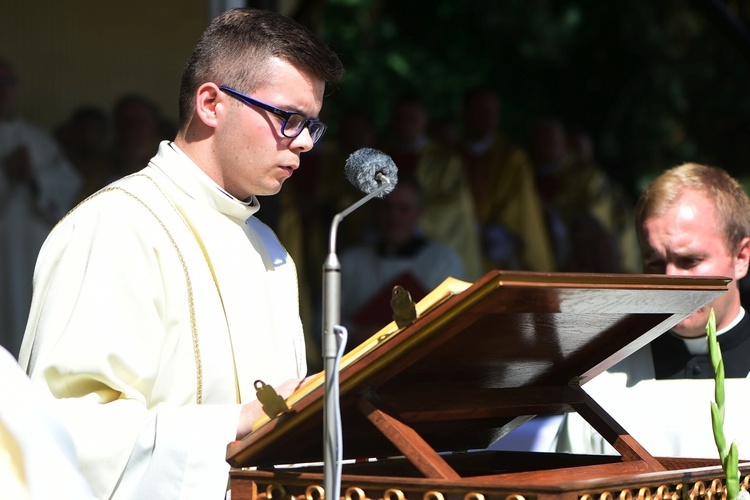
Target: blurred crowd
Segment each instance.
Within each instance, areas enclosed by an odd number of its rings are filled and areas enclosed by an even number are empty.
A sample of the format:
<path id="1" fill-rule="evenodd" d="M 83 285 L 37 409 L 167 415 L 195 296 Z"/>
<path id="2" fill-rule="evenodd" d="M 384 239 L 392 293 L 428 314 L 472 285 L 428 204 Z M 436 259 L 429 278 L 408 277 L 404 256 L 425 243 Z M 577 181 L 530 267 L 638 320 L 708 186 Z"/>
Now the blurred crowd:
<path id="1" fill-rule="evenodd" d="M 632 214 L 633 201 L 596 161 L 593 137 L 584 128 L 553 115 L 537 117 L 516 143 L 501 128 L 502 101 L 495 89 L 480 86 L 465 94 L 462 112 L 452 120 L 433 120 L 428 105 L 415 95 L 404 95 L 392 102 L 387 125 L 378 128 L 372 118 L 360 110 L 345 110 L 314 150 L 303 155 L 301 165 L 278 196 L 262 198 L 259 218 L 273 227 L 296 262 L 300 279 L 301 311 L 310 342 L 308 361 L 314 370 L 321 363 L 319 353 L 322 265 L 327 253 L 332 217 L 363 196 L 343 178 L 343 167 L 350 153 L 364 147 L 378 148 L 393 158 L 403 185 L 383 200 L 376 200 L 350 215 L 340 226 L 336 251 L 342 256 L 342 283 L 348 288 L 342 299 L 343 323 L 352 330 L 351 348 L 389 321 L 388 298 L 393 284 L 404 284 L 417 301 L 448 276 L 472 282 L 491 269 L 615 273 L 641 271 Z M 26 122 L 18 105 L 20 80 L 9 62 L 0 60 L 0 249 L 2 321 L 1 344 L 17 355 L 30 302 L 33 264 L 48 230 L 74 205 L 115 179 L 142 169 L 157 149 L 158 141 L 174 139 L 175 128 L 148 97 L 134 93 L 121 96 L 110 111 L 97 106 L 82 106 L 51 131 Z"/>
<path id="2" fill-rule="evenodd" d="M 32 296 L 32 277 L 37 254 L 51 228 L 76 204 L 113 180 L 143 168 L 156 151 L 159 141 L 174 138 L 174 126 L 162 116 L 153 101 L 144 95 L 131 94 L 120 97 L 111 111 L 95 106 L 83 106 L 75 110 L 68 119 L 51 130 L 47 130 L 27 120 L 19 106 L 23 81 L 10 61 L 0 59 L 0 344 L 17 357 L 26 323 Z"/>
<path id="3" fill-rule="evenodd" d="M 481 87 L 466 93 L 462 113 L 452 121 L 431 119 L 429 106 L 411 94 L 394 100 L 386 126 L 376 127 L 373 118 L 357 109 L 342 113 L 336 134 L 328 134 L 302 161 L 302 165 L 276 198 L 273 214 L 264 205 L 258 216 L 274 227 L 297 264 L 300 277 L 303 318 L 307 330 L 317 341 L 320 326 L 322 264 L 327 252 L 331 219 L 364 195 L 345 181 L 341 171 L 350 153 L 364 147 L 379 149 L 391 156 L 409 187 L 406 194 L 397 189 L 382 200 L 374 200 L 347 217 L 340 225 L 336 250 L 342 261 L 342 322 L 350 331 L 350 349 L 390 321 L 389 298 L 393 284 L 405 284 L 417 301 L 448 276 L 472 282 L 493 269 L 509 270 L 614 273 L 640 272 L 640 259 L 633 219 L 634 202 L 596 161 L 593 138 L 586 129 L 554 115 L 537 117 L 524 139 L 514 142 L 501 128 L 501 98 L 493 88 Z M 440 264 L 429 254 L 441 246 Z M 309 363 L 319 363 L 319 353 L 313 353 Z M 433 266 L 423 265 L 432 258 Z"/>

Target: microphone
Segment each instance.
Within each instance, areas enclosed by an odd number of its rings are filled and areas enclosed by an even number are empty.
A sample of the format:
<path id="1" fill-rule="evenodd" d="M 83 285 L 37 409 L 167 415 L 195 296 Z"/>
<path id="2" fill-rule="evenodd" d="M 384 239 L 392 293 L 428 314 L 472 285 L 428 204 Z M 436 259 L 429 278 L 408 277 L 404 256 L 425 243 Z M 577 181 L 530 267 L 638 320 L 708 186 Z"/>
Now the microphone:
<path id="1" fill-rule="evenodd" d="M 344 170 L 345 176 L 350 183 L 363 192 L 369 194 L 381 187 L 385 181 L 389 186 L 375 195 L 381 198 L 392 191 L 397 183 L 397 167 L 391 158 L 387 155 L 377 150 L 369 148 L 363 148 L 352 153 L 346 161 Z"/>
<path id="2" fill-rule="evenodd" d="M 324 423 L 323 427 L 324 489 L 326 498 L 339 500 L 341 485 L 341 468 L 343 455 L 341 446 L 342 430 L 339 402 L 339 386 L 338 379 L 339 361 L 343 353 L 348 333 L 344 327 L 340 325 L 341 301 L 341 269 L 339 260 L 336 254 L 336 237 L 338 225 L 346 216 L 374 197 L 382 197 L 391 192 L 397 183 L 397 167 L 389 156 L 379 151 L 369 148 L 362 148 L 351 154 L 345 164 L 345 176 L 349 182 L 367 195 L 334 217 L 330 228 L 329 252 L 323 266 L 323 329 L 322 336 L 324 368 Z"/>

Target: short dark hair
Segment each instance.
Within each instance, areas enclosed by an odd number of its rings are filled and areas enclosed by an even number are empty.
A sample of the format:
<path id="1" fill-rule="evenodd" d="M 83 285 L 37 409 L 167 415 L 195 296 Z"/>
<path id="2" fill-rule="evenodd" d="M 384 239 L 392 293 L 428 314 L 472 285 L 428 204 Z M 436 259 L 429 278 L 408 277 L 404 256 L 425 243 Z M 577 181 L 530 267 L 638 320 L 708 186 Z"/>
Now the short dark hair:
<path id="1" fill-rule="evenodd" d="M 289 63 L 302 72 L 328 83 L 339 82 L 343 75 L 343 66 L 336 54 L 311 31 L 290 18 L 273 11 L 258 9 L 231 9 L 222 13 L 211 22 L 198 41 L 183 70 L 179 100 L 179 126 L 185 126 L 194 111 L 194 100 L 196 91 L 203 83 L 210 82 L 237 88 L 249 93 L 266 84 L 272 78 L 266 64 L 269 59 L 275 57 Z"/>

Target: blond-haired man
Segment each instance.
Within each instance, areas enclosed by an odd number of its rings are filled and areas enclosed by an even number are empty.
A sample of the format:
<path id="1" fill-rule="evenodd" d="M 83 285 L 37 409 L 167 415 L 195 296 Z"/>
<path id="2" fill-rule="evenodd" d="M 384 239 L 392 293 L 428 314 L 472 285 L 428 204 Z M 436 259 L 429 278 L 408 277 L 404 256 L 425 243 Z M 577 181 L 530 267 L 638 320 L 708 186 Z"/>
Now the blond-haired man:
<path id="1" fill-rule="evenodd" d="M 666 171 L 651 183 L 639 200 L 636 209 L 636 221 L 645 272 L 654 274 L 720 276 L 732 278 L 727 292 L 683 320 L 672 329 L 584 386 L 587 392 L 654 456 L 672 456 L 718 458 L 712 431 L 709 402 L 713 400 L 714 374 L 708 353 L 706 328 L 709 312 L 713 308 L 726 372 L 727 409 L 725 427 L 726 438 L 738 440 L 741 458 L 750 456 L 750 431 L 745 424 L 747 414 L 750 366 L 750 320 L 741 304 L 738 283 L 747 273 L 750 259 L 750 200 L 737 181 L 720 169 L 692 163 L 688 163 Z M 576 415 L 572 414 L 565 419 L 558 435 L 557 450 L 585 453 L 597 452 L 614 453 L 613 449 Z"/>

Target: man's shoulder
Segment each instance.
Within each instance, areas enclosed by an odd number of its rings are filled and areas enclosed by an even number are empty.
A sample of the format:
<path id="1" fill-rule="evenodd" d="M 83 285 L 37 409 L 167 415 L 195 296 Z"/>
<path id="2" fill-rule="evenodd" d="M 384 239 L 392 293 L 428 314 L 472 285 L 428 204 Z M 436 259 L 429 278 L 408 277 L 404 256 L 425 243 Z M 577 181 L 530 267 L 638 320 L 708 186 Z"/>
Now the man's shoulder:
<path id="1" fill-rule="evenodd" d="M 164 220 L 177 214 L 164 191 L 152 180 L 146 175 L 137 173 L 118 180 L 101 189 L 82 201 L 62 218 L 54 230 L 74 226 L 80 229 L 87 226 L 91 228 L 98 227 L 104 224 L 110 224 L 123 229 L 128 226 L 148 225 L 151 218 L 156 225 L 164 225 Z"/>
<path id="2" fill-rule="evenodd" d="M 147 168 L 138 172 L 134 173 L 113 181 L 109 184 L 93 194 L 83 201 L 81 205 L 89 204 L 89 206 L 96 205 L 98 209 L 103 209 L 107 206 L 117 205 L 121 203 L 134 202 L 152 203 L 159 200 L 168 201 L 169 197 L 168 193 L 160 184 L 157 177 L 153 175 L 153 171 Z"/>

